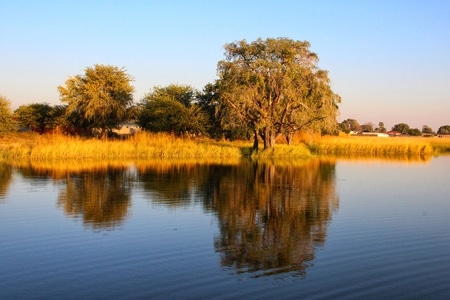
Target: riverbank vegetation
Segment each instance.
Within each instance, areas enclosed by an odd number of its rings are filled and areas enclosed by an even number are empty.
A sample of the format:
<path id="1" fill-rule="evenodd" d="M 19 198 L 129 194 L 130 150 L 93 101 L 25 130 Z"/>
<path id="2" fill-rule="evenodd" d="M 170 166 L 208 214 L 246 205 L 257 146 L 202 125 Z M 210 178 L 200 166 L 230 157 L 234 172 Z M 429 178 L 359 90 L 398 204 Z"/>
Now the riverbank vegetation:
<path id="1" fill-rule="evenodd" d="M 380 121 L 377 128 L 371 123 L 360 125 L 354 118 L 337 123 L 341 98 L 331 88 L 328 72 L 318 67 L 318 55 L 310 50 L 310 42 L 293 40 L 286 38 L 269 38 L 249 42 L 243 40 L 225 44 L 225 58 L 217 63 L 218 79 L 206 85 L 201 92 L 188 85 L 171 84 L 165 87 L 155 86 L 137 103 L 133 98 L 133 76 L 129 75 L 124 68 L 98 64 L 86 68 L 84 74 L 71 76 L 58 89 L 62 104 L 54 106 L 44 103 L 22 105 L 12 112 L 10 100 L 0 95 L 0 157 L 9 160 L 123 160 L 156 159 L 237 160 L 244 158 L 263 160 L 284 160 L 304 158 L 315 156 L 364 156 L 368 157 L 397 156 L 425 156 L 450 151 L 447 138 L 438 139 L 434 136 L 446 136 L 450 134 L 450 125 L 441 126 L 436 133 L 427 125 L 423 126 L 422 131 L 402 123 L 396 124 L 389 132 Z M 374 138 L 382 135 L 390 138 Z"/>
<path id="2" fill-rule="evenodd" d="M 318 156 L 399 157 L 404 156 L 415 157 L 436 155 L 446 152 L 450 152 L 450 138 L 435 138 L 413 137 L 389 138 L 342 136 L 323 136 L 307 134 L 297 135 L 291 145 L 278 143 L 274 148 L 264 150 L 261 146 L 257 152 L 252 149 L 253 145 L 251 141 L 218 141 L 206 138 L 188 138 L 162 133 L 139 132 L 127 139 L 92 139 L 56 134 L 38 134 L 29 132 L 11 134 L 0 137 L 0 159 L 12 161 L 75 160 L 81 161 L 98 160 L 122 161 L 155 159 L 166 160 L 200 160 L 214 162 L 234 162 L 244 159 L 255 159 L 264 160 L 271 159 L 280 160 L 303 159 Z"/>

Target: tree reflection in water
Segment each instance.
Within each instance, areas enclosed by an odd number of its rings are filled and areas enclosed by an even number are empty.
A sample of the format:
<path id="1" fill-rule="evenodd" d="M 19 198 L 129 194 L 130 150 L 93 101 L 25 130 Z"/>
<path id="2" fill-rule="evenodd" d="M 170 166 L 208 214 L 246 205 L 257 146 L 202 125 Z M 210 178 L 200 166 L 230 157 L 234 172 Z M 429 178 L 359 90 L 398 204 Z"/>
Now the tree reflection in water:
<path id="1" fill-rule="evenodd" d="M 327 225 L 332 216 L 333 211 L 338 208 L 338 198 L 335 191 L 335 166 L 333 162 L 317 161 L 311 161 L 302 166 L 293 166 L 279 167 L 267 164 L 258 164 L 248 165 L 246 171 L 241 170 L 228 174 L 223 174 L 216 183 L 213 204 L 219 218 L 220 235 L 215 238 L 214 246 L 221 255 L 221 263 L 223 267 L 235 270 L 238 274 L 249 273 L 251 277 L 278 275 L 289 272 L 292 276 L 304 276 L 306 268 L 314 258 L 316 248 L 322 246 L 325 241 Z"/>
<path id="2" fill-rule="evenodd" d="M 202 201 L 205 211 L 217 214 L 220 234 L 214 238 L 215 249 L 221 256 L 221 266 L 234 271 L 238 274 L 249 274 L 253 277 L 276 275 L 288 273 L 294 276 L 304 276 L 307 266 L 314 258 L 316 248 L 322 246 L 325 241 L 327 225 L 338 205 L 338 199 L 335 189 L 335 160 L 312 160 L 285 166 L 270 164 L 244 163 L 237 165 L 164 165 L 138 166 L 140 182 L 145 190 L 152 193 L 150 198 L 153 203 L 162 204 L 172 208 L 189 206 L 191 199 Z"/>
<path id="3" fill-rule="evenodd" d="M 131 162 L 112 162 L 106 161 L 94 162 L 93 161 L 55 161 L 17 162 L 13 165 L 21 176 L 25 179 L 29 179 L 31 185 L 44 184 L 51 182 L 61 183 L 57 203 L 59 207 L 63 208 L 67 216 L 77 218 L 82 218 L 84 224 L 95 229 L 108 229 L 122 225 L 126 218 L 131 204 L 131 195 L 135 180 L 135 175 Z"/>
<path id="4" fill-rule="evenodd" d="M 0 202 L 2 202 L 5 198 L 8 191 L 9 186 L 12 179 L 12 166 L 7 164 L 3 163 L 0 162 Z"/>
<path id="5" fill-rule="evenodd" d="M 81 217 L 86 225 L 96 229 L 110 228 L 121 225 L 126 218 L 131 202 L 132 189 L 138 186 L 149 195 L 148 200 L 174 209 L 191 205 L 193 201 L 203 206 L 203 211 L 217 215 L 219 233 L 214 238 L 214 247 L 219 254 L 222 267 L 235 273 L 250 277 L 290 275 L 302 277 L 314 258 L 316 249 L 324 245 L 328 223 L 339 202 L 335 187 L 335 160 L 309 160 L 286 165 L 245 162 L 233 165 L 189 163 L 167 163 L 135 164 L 135 170 L 128 165 L 104 165 L 82 166 L 68 168 L 67 164 L 56 167 L 24 167 L 19 169 L 24 177 L 34 177 L 39 174 L 39 180 L 51 180 L 51 178 L 64 181 L 57 200 L 58 206 L 63 208 L 67 215 L 76 218 Z M 3 177 L 10 178 L 8 170 Z"/>
<path id="6" fill-rule="evenodd" d="M 121 225 L 125 219 L 131 202 L 132 183 L 128 173 L 114 167 L 104 171 L 84 172 L 66 177 L 66 188 L 59 193 L 58 200 L 58 206 L 63 207 L 67 215 L 75 217 L 82 216 L 84 223 L 96 229 L 106 228 Z"/>

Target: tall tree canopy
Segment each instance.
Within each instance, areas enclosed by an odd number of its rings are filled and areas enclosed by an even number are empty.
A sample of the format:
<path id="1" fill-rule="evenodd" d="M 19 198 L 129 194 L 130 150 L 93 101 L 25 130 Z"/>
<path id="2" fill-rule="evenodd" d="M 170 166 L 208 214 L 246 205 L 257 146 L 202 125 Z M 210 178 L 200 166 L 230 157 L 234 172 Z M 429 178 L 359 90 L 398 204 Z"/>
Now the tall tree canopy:
<path id="1" fill-rule="evenodd" d="M 209 136 L 215 138 L 226 138 L 231 140 L 240 139 L 248 139 L 249 135 L 249 130 L 247 124 L 240 119 L 235 117 L 234 111 L 232 107 L 222 103 L 221 98 L 222 98 L 220 88 L 217 82 L 213 84 L 209 83 L 204 88 L 202 92 L 198 93 L 197 99 L 197 103 L 201 108 L 203 112 L 207 115 L 209 126 L 207 127 Z"/>
<path id="2" fill-rule="evenodd" d="M 75 115 L 79 118 L 80 122 L 79 126 L 90 129 L 97 128 L 102 130 L 102 134 L 119 126 L 121 122 L 126 121 L 129 117 L 128 112 L 132 105 L 134 88 L 131 84 L 132 79 L 123 68 L 119 68 L 115 66 L 103 65 L 96 64 L 94 67 L 89 67 L 85 69 L 85 74 L 71 77 L 65 82 L 65 86 L 58 86 L 61 100 L 68 104 L 66 113 L 73 116 Z"/>
<path id="3" fill-rule="evenodd" d="M 232 108 L 234 116 L 244 122 L 254 134 L 254 147 L 258 148 L 258 136 L 262 138 L 265 149 L 273 146 L 277 137 L 283 133 L 288 139 L 294 132 L 304 129 L 310 129 L 318 131 L 331 131 L 336 125 L 336 119 L 340 97 L 331 90 L 328 72 L 318 68 L 318 56 L 309 50 L 310 44 L 305 41 L 296 41 L 285 38 L 270 38 L 265 40 L 259 39 L 251 43 L 244 40 L 224 45 L 226 58 L 218 63 L 219 84 L 221 89 L 221 97 L 226 105 Z"/>

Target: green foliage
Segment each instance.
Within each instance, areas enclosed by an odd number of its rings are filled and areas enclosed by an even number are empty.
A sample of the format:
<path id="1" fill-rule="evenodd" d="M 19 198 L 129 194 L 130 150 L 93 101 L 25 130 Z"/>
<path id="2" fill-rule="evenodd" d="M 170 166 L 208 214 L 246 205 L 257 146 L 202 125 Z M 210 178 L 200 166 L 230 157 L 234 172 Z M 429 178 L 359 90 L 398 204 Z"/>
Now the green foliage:
<path id="1" fill-rule="evenodd" d="M 439 128 L 437 133 L 442 135 L 446 135 L 450 134 L 450 125 L 446 125 L 442 126 Z"/>
<path id="2" fill-rule="evenodd" d="M 61 100 L 68 104 L 66 113 L 71 122 L 75 122 L 74 126 L 88 129 L 99 128 L 104 133 L 118 127 L 120 123 L 127 120 L 129 116 L 129 110 L 132 106 L 134 87 L 129 83 L 133 80 L 124 70 L 114 66 L 100 65 L 97 64 L 92 67 L 85 68 L 85 74 L 71 77 L 65 82 L 65 86 L 58 86 Z"/>
<path id="3" fill-rule="evenodd" d="M 433 132 L 432 128 L 426 125 L 423 125 L 422 129 L 422 133 L 425 134 L 433 134 Z"/>
<path id="4" fill-rule="evenodd" d="M 421 131 L 417 128 L 411 128 L 407 131 L 408 135 L 413 136 L 420 136 L 422 135 Z"/>
<path id="5" fill-rule="evenodd" d="M 384 126 L 384 122 L 379 122 L 378 124 L 378 128 L 377 128 L 374 130 L 381 133 L 385 133 L 387 131 L 385 127 Z"/>
<path id="6" fill-rule="evenodd" d="M 195 101 L 195 90 L 189 86 L 182 86 L 172 84 L 166 87 L 156 87 L 142 100 L 137 122 L 142 128 L 154 132 L 172 132 L 178 135 L 189 133 L 189 134 L 200 135 L 206 134 L 206 130 L 208 123 L 208 116 Z"/>
<path id="7" fill-rule="evenodd" d="M 195 96 L 196 92 L 190 85 L 186 85 L 171 84 L 165 87 L 158 86 L 154 87 L 152 91 L 145 97 L 146 99 L 169 100 L 180 102 L 183 106 L 188 107 L 196 100 Z"/>
<path id="8" fill-rule="evenodd" d="M 138 124 L 144 129 L 154 132 L 169 132 L 173 131 L 177 134 L 183 133 L 183 126 L 187 120 L 187 108 L 185 107 L 179 102 L 171 100 L 154 99 L 156 100 L 150 101 L 142 108 L 138 121 Z"/>
<path id="9" fill-rule="evenodd" d="M 362 132 L 372 132 L 374 131 L 373 127 L 374 127 L 373 123 L 372 123 L 368 122 L 370 123 L 366 123 L 362 125 L 361 124 L 361 128 Z"/>
<path id="10" fill-rule="evenodd" d="M 345 120 L 339 124 L 340 129 L 344 132 L 347 133 L 351 132 L 349 131 L 357 132 L 361 130 L 361 125 L 354 119 L 347 119 Z"/>
<path id="11" fill-rule="evenodd" d="M 14 112 L 15 117 L 19 125 L 24 128 L 28 128 L 36 132 L 43 133 L 47 130 L 53 129 L 56 124 L 53 120 L 53 108 L 49 104 L 45 103 L 34 103 L 32 104 L 19 106 Z"/>
<path id="12" fill-rule="evenodd" d="M 15 130 L 16 128 L 15 123 L 13 120 L 13 114 L 11 110 L 10 101 L 4 96 L 0 96 L 0 134 L 6 134 L 11 132 Z"/>
<path id="13" fill-rule="evenodd" d="M 243 122 L 233 114 L 233 109 L 229 106 L 224 104 L 221 100 L 221 94 L 219 85 L 216 83 L 213 84 L 209 83 L 204 88 L 202 92 L 197 94 L 197 103 L 207 117 L 209 126 L 207 126 L 207 131 L 209 136 L 217 139 L 224 138 L 231 140 L 244 139 L 248 139 L 249 135 L 247 124 Z"/>
<path id="14" fill-rule="evenodd" d="M 285 38 L 269 39 L 264 40 L 259 39 L 249 44 L 245 40 L 225 45 L 225 51 L 226 59 L 219 62 L 218 67 L 219 78 L 218 83 L 223 104 L 228 107 L 228 120 L 237 119 L 254 133 L 254 147 L 257 148 L 258 136 L 262 138 L 265 148 L 272 148 L 278 135 L 285 134 L 288 138 L 295 132 L 306 129 L 317 131 L 328 130 L 336 126 L 336 118 L 340 97 L 331 91 L 327 71 L 321 70 L 317 67 L 318 59 L 317 55 L 309 50 L 310 44 L 305 41 L 296 41 Z"/>
<path id="15" fill-rule="evenodd" d="M 405 123 L 400 123 L 393 126 L 395 127 L 392 127 L 392 130 L 397 131 L 403 134 L 408 134 L 408 130 L 410 129 L 409 125 L 408 125 Z"/>

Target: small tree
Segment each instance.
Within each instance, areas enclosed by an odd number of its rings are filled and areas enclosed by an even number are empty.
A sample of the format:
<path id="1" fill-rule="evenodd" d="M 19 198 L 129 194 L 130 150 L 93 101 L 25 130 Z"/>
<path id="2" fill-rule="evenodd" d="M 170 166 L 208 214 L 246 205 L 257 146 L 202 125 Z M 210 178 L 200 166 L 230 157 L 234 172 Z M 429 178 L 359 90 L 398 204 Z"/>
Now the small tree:
<path id="1" fill-rule="evenodd" d="M 13 114 L 11 109 L 10 102 L 5 96 L 0 96 L 0 134 L 6 134 L 11 132 L 15 130 L 16 128 L 15 123 L 13 120 Z"/>
<path id="2" fill-rule="evenodd" d="M 187 108 L 185 107 L 179 102 L 172 100 L 155 99 L 144 104 L 143 105 L 140 112 L 137 123 L 144 129 L 154 132 L 173 132 L 179 135 L 184 132 L 184 126 L 187 121 Z"/>
<path id="3" fill-rule="evenodd" d="M 442 126 L 439 128 L 437 133 L 442 135 L 446 135 L 450 134 L 450 125 L 446 125 Z"/>
<path id="4" fill-rule="evenodd" d="M 367 123 L 366 123 L 362 125 L 361 126 L 361 130 L 364 132 L 373 132 L 373 127 L 374 127 L 373 123 L 369 122 Z"/>
<path id="5" fill-rule="evenodd" d="M 173 132 L 178 135 L 188 133 L 197 135 L 206 133 L 206 129 L 208 120 L 206 113 L 202 111 L 195 98 L 196 92 L 192 87 L 188 86 L 176 85 L 172 84 L 166 87 L 155 87 L 151 92 L 147 94 L 141 102 L 140 109 L 137 119 L 137 123 L 143 128 L 155 132 Z"/>
<path id="6" fill-rule="evenodd" d="M 392 130 L 397 131 L 403 134 L 408 134 L 408 130 L 410 129 L 409 125 L 408 125 L 405 123 L 400 123 L 393 126 L 395 127 L 392 127 Z"/>
<path id="7" fill-rule="evenodd" d="M 375 130 L 378 132 L 384 133 L 386 132 L 386 128 L 384 126 L 384 122 L 379 122 L 378 124 L 378 128 Z"/>
<path id="8" fill-rule="evenodd" d="M 342 122 L 341 122 L 339 126 L 341 130 L 347 133 L 351 132 L 349 131 L 357 132 L 361 130 L 361 125 L 354 119 L 347 119 Z"/>
<path id="9" fill-rule="evenodd" d="M 34 103 L 32 104 L 19 106 L 14 112 L 15 117 L 19 125 L 19 126 L 30 129 L 41 134 L 48 130 L 52 129 L 54 124 L 52 118 L 53 108 L 49 104 L 45 103 Z"/>
<path id="10" fill-rule="evenodd" d="M 422 135 L 421 131 L 417 128 L 410 128 L 407 133 L 409 134 L 407 135 L 414 136 L 420 136 Z"/>
<path id="11" fill-rule="evenodd" d="M 433 134 L 433 132 L 432 128 L 426 125 L 423 125 L 422 129 L 422 133 L 425 134 Z"/>
<path id="12" fill-rule="evenodd" d="M 119 127 L 122 122 L 126 121 L 129 115 L 128 110 L 132 105 L 134 88 L 130 83 L 132 80 L 131 76 L 127 74 L 125 70 L 114 66 L 100 65 L 97 64 L 92 67 L 85 68 L 85 74 L 71 77 L 66 81 L 65 86 L 59 86 L 58 88 L 62 102 L 67 103 L 67 112 L 68 117 L 75 116 L 78 118 L 76 126 L 85 127 L 89 130 L 95 128 L 100 129 L 103 135 L 115 128 Z"/>

